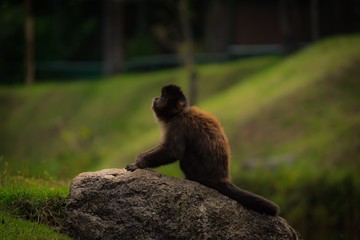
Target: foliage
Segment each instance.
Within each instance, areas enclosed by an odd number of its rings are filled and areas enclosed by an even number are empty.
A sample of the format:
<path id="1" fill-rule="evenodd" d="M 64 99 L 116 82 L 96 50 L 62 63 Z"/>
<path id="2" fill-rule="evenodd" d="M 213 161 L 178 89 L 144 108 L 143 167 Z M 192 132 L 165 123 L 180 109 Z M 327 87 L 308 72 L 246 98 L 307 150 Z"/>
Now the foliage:
<path id="1" fill-rule="evenodd" d="M 23 71 L 23 64 L 17 64 L 23 62 L 24 43 L 23 36 L 23 19 L 18 17 L 24 15 L 23 4 L 18 0 L 11 1 L 3 0 L 0 4 L 0 24 L 2 29 L 0 35 L 0 66 L 1 82 L 10 83 L 10 80 L 15 81 L 20 81 L 20 75 L 15 73 Z"/>

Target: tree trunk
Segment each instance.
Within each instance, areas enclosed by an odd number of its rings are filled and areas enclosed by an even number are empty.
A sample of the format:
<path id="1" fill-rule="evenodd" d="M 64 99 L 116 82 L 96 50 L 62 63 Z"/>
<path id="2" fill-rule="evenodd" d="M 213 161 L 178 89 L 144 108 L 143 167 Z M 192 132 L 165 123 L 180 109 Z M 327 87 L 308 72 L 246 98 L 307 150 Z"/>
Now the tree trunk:
<path id="1" fill-rule="evenodd" d="M 124 42 L 123 30 L 124 26 L 123 9 L 123 4 L 121 0 L 103 0 L 103 38 L 102 36 L 103 42 L 103 73 L 106 75 L 113 75 L 122 72 L 123 68 L 124 55 L 123 40 Z"/>
<path id="2" fill-rule="evenodd" d="M 207 12 L 205 26 L 205 43 L 207 50 L 211 53 L 219 53 L 226 52 L 229 41 L 230 29 L 230 18 L 231 12 L 229 8 L 230 1 L 216 0 L 209 0 L 209 6 Z"/>
<path id="3" fill-rule="evenodd" d="M 194 53 L 193 38 L 190 21 L 190 13 L 189 4 L 188 0 L 179 0 L 179 12 L 181 24 L 184 40 L 180 47 L 179 51 L 183 58 L 184 64 L 187 72 L 189 83 L 189 101 L 192 105 L 196 104 L 197 98 L 197 78 Z"/>
<path id="4" fill-rule="evenodd" d="M 292 52 L 296 50 L 297 46 L 296 45 L 296 39 L 295 34 L 296 30 L 295 17 L 295 7 L 294 0 L 279 0 L 279 16 L 280 26 L 283 36 L 283 47 L 286 54 L 292 53 Z"/>
<path id="5" fill-rule="evenodd" d="M 312 40 L 315 41 L 319 40 L 320 36 L 319 21 L 319 0 L 311 0 L 311 26 L 312 36 Z"/>
<path id="6" fill-rule="evenodd" d="M 25 82 L 28 86 L 29 85 L 33 84 L 35 80 L 35 63 L 34 42 L 34 21 L 32 7 L 32 0 L 25 0 L 25 21 L 24 25 L 25 41 Z"/>

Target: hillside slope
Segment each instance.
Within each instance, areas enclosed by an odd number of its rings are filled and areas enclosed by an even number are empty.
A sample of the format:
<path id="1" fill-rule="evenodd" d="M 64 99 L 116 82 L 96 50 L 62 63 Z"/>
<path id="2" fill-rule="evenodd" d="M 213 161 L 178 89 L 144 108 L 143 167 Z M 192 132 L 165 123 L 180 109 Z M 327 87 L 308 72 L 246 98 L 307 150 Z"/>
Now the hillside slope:
<path id="1" fill-rule="evenodd" d="M 359 36 L 329 39 L 307 48 L 280 62 L 274 57 L 264 57 L 224 64 L 209 65 L 200 67 L 200 106 L 219 117 L 231 142 L 233 157 L 233 169 L 236 174 L 241 168 L 238 163 L 263 164 L 264 160 L 272 163 L 304 156 L 309 159 L 309 152 L 317 159 L 319 154 L 325 156 L 330 154 L 323 150 L 316 152 L 320 146 L 324 147 L 339 135 L 343 134 L 359 122 L 357 112 L 354 108 L 358 95 L 357 66 L 360 53 Z M 10 168 L 30 174 L 44 171 L 64 177 L 74 175 L 77 171 L 86 170 L 90 167 L 102 167 L 121 166 L 133 159 L 136 154 L 156 144 L 160 134 L 149 107 L 151 99 L 158 94 L 162 85 L 171 82 L 183 86 L 186 92 L 185 75 L 181 70 L 170 70 L 156 73 L 126 75 L 98 82 L 78 82 L 70 84 L 43 84 L 32 87 L 0 88 L 0 112 L 2 117 L 0 147 L 2 166 L 5 162 L 13 164 Z M 351 117 L 343 112 L 353 108 Z M 67 169 L 68 164 L 74 165 L 74 172 Z M 338 151 L 349 152 L 346 148 Z"/>
<path id="2" fill-rule="evenodd" d="M 218 116 L 230 140 L 232 151 L 232 176 L 234 181 L 244 188 L 266 196 L 280 205 L 283 215 L 301 234 L 306 239 L 359 239 L 358 224 L 360 220 L 360 181 L 358 177 L 360 172 L 360 35 L 329 38 L 310 46 L 287 58 L 263 57 L 223 64 L 208 65 L 199 67 L 200 83 L 200 107 Z M 133 160 L 137 154 L 158 143 L 160 132 L 150 109 L 150 100 L 158 94 L 162 85 L 172 82 L 181 85 L 187 93 L 184 71 L 171 70 L 154 73 L 125 75 L 95 82 L 79 82 L 68 84 L 43 84 L 32 87 L 0 88 L 0 173 L 54 176 L 67 179 L 82 171 L 110 167 L 122 167 Z M 179 167 L 175 164 L 158 169 L 167 175 L 180 176 Z"/>
<path id="3" fill-rule="evenodd" d="M 276 66 L 251 77 L 227 91 L 218 95 L 205 104 L 204 108 L 209 109 L 221 118 L 225 126 L 230 139 L 233 143 L 233 157 L 244 161 L 249 160 L 254 164 L 254 159 L 260 162 L 268 161 L 272 164 L 279 161 L 299 159 L 313 161 L 324 165 L 323 159 L 329 162 L 341 162 L 359 157 L 356 152 L 356 146 L 360 146 L 360 141 L 355 135 L 359 133 L 360 121 L 360 67 L 360 39 L 358 35 L 353 37 L 329 39 L 307 48 L 285 60 Z"/>
<path id="4" fill-rule="evenodd" d="M 230 140 L 233 159 L 232 169 L 233 177 L 237 179 L 244 167 L 280 167 L 294 164 L 311 169 L 328 164 L 331 168 L 333 163 L 344 162 L 345 157 L 350 161 L 360 157 L 356 150 L 360 143 L 356 134 L 359 130 L 359 111 L 360 81 L 359 77 L 360 49 L 360 36 L 354 36 L 329 39 L 309 47 L 271 67 L 249 77 L 230 88 L 201 103 L 201 107 L 217 116 L 221 121 Z M 143 152 L 146 147 L 156 145 L 156 137 L 160 135 L 157 128 L 134 142 L 130 142 L 119 147 L 117 157 L 108 157 L 108 165 L 114 165 L 123 155 L 128 162 L 133 153 Z M 178 166 L 170 166 L 160 169 L 167 174 L 180 175 L 175 170 Z M 290 168 L 296 172 L 298 168 Z"/>
<path id="5" fill-rule="evenodd" d="M 233 180 L 246 189 L 268 196 L 281 206 L 283 215 L 301 234 L 306 239 L 359 239 L 360 233 L 357 228 L 360 214 L 360 181 L 358 177 L 360 173 L 360 41 L 359 36 L 349 37 L 342 37 L 325 40 L 299 52 L 275 66 L 252 77 L 205 103 L 203 107 L 211 110 L 221 118 L 231 143 L 233 159 L 232 170 Z"/>
<path id="6" fill-rule="evenodd" d="M 30 87 L 0 87 L 0 167 L 14 173 L 20 172 L 26 175 L 39 175 L 48 174 L 62 178 L 70 178 L 79 172 L 97 168 L 106 165 L 110 167 L 123 166 L 125 161 L 131 161 L 138 152 L 146 148 L 146 140 L 150 145 L 158 138 L 159 134 L 150 107 L 150 103 L 153 97 L 158 95 L 162 86 L 168 83 L 175 83 L 183 86 L 186 92 L 185 72 L 179 69 L 148 73 L 130 74 L 93 81 L 80 81 L 72 83 L 53 83 L 41 84 Z M 201 88 L 199 94 L 200 101 L 209 98 L 241 81 L 247 77 L 276 63 L 279 58 L 271 56 L 242 60 L 224 64 L 212 64 L 198 67 Z M 127 143 L 132 143 L 122 150 Z M 147 134 L 153 130 L 153 134 Z"/>

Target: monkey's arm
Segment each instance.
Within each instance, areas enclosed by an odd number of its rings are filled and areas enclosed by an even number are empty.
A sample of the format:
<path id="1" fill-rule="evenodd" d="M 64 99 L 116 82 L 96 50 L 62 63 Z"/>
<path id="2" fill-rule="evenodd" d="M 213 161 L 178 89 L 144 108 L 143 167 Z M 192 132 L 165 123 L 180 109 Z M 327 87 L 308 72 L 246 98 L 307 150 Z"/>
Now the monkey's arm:
<path id="1" fill-rule="evenodd" d="M 176 161 L 177 159 L 166 146 L 162 144 L 153 149 L 141 154 L 136 157 L 136 159 L 135 163 L 126 166 L 127 171 L 133 171 L 137 169 L 138 168 L 152 168 L 167 164 Z"/>

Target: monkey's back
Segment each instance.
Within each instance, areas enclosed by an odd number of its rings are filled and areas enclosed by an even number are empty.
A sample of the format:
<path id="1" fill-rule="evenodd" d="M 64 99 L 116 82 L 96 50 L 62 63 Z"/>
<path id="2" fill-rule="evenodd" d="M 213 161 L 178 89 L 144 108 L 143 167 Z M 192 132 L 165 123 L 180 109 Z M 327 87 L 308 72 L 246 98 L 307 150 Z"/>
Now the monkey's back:
<path id="1" fill-rule="evenodd" d="M 228 141 L 218 120 L 212 115 L 196 107 L 187 107 L 184 111 L 179 123 L 177 124 L 184 125 L 179 129 L 184 129 L 183 135 L 185 140 L 184 143 L 184 152 L 182 157 L 180 157 L 180 165 L 185 174 L 187 179 L 203 182 L 225 182 L 229 180 L 229 170 L 230 150 Z"/>

